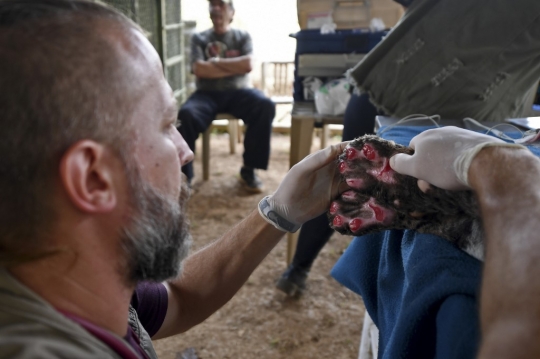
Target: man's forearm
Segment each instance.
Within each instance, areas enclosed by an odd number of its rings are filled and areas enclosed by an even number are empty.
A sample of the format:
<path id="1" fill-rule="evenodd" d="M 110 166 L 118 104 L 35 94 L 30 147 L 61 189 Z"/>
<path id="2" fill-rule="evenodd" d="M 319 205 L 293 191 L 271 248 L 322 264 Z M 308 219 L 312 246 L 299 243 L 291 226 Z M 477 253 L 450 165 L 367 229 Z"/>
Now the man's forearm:
<path id="1" fill-rule="evenodd" d="M 172 297 L 176 303 L 169 303 L 169 309 L 179 311 L 173 314 L 167 313 L 168 320 L 173 318 L 174 326 L 164 322 L 164 327 L 172 329 L 160 331 L 159 336 L 164 337 L 185 331 L 203 321 L 227 302 L 241 287 L 249 277 L 253 271 L 279 241 L 285 233 L 276 229 L 261 218 L 257 211 L 253 211 L 247 218 L 228 232 L 220 239 L 190 256 L 184 263 L 183 271 L 180 278 L 168 284 Z"/>
<path id="2" fill-rule="evenodd" d="M 249 73 L 252 69 L 251 60 L 251 56 L 245 54 L 245 56 L 230 58 L 223 58 L 216 62 L 215 65 L 220 68 L 224 70 L 232 73 L 236 75 L 241 75 Z"/>
<path id="3" fill-rule="evenodd" d="M 196 77 L 201 78 L 214 79 L 226 77 L 235 75 L 234 73 L 217 66 L 214 62 L 204 61 L 198 61 L 193 63 L 192 67 L 193 73 Z"/>
<path id="4" fill-rule="evenodd" d="M 251 56 L 247 55 L 245 56 L 230 58 L 216 59 L 216 61 L 202 61 L 200 60 L 193 63 L 193 72 L 196 77 L 203 78 L 220 78 L 237 75 L 242 75 L 251 72 Z"/>
<path id="5" fill-rule="evenodd" d="M 540 161 L 528 151 L 493 147 L 482 150 L 473 161 L 469 171 L 470 183 L 478 195 L 486 238 L 486 254 L 481 297 L 481 318 L 483 342 L 480 353 L 480 358 L 527 358 L 540 357 L 540 279 L 540 222 L 537 218 L 540 214 Z"/>

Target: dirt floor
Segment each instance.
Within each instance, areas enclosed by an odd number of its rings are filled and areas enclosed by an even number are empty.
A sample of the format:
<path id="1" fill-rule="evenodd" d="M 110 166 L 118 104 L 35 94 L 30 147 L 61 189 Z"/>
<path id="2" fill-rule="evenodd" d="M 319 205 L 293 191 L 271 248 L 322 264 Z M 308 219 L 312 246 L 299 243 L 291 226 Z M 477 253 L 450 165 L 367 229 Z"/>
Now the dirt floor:
<path id="1" fill-rule="evenodd" d="M 183 359 L 181 353 L 191 347 L 200 359 L 217 358 L 262 358 L 332 358 L 357 358 L 364 310 L 364 306 L 360 297 L 337 283 L 328 273 L 353 238 L 335 234 L 316 260 L 308 280 L 308 288 L 304 295 L 293 300 L 274 288 L 275 282 L 285 268 L 286 242 L 285 237 L 255 271 L 244 286 L 231 301 L 203 323 L 184 334 L 155 342 L 157 353 L 161 359 Z M 273 192 L 288 169 L 290 137 L 282 134 L 274 134 L 272 140 L 272 154 L 269 170 L 258 173 L 266 186 L 266 193 L 259 195 L 250 195 L 241 188 L 238 181 L 238 173 L 242 160 L 243 145 L 238 145 L 237 154 L 229 155 L 228 134 L 213 134 L 211 140 L 211 173 L 209 182 L 202 182 L 200 149 L 195 160 L 196 177 L 189 210 L 194 243 L 192 251 L 210 243 L 254 209 L 259 200 L 265 195 Z M 315 139 L 313 151 L 320 143 Z M 337 142 L 339 138 L 333 138 L 331 143 Z"/>

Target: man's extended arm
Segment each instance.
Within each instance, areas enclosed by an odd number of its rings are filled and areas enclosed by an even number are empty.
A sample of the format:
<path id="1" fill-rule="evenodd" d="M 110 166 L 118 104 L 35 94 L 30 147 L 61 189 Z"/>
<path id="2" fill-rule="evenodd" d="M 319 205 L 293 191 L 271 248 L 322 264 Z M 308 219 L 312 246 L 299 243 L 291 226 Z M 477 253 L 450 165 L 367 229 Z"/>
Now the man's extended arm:
<path id="1" fill-rule="evenodd" d="M 169 303 L 164 323 L 153 339 L 157 339 L 183 332 L 203 321 L 222 306 L 239 290 L 252 272 L 284 235 L 284 231 L 276 229 L 278 225 L 268 218 L 264 219 L 257 211 L 253 211 L 248 217 L 229 231 L 220 239 L 189 257 L 184 263 L 182 276 L 167 284 Z M 339 154 L 341 154 L 347 143 L 341 143 L 308 156 L 289 171 L 274 194 L 268 197 L 266 203 L 272 213 L 292 223 L 295 228 L 300 224 L 323 213 L 343 188 L 335 162 Z"/>
<path id="2" fill-rule="evenodd" d="M 230 58 L 223 58 L 207 61 L 199 60 L 193 63 L 192 67 L 194 75 L 201 78 L 219 78 L 237 75 L 242 75 L 251 72 L 252 68 L 251 58 L 250 54 L 238 57 Z"/>
<path id="3" fill-rule="evenodd" d="M 516 150 L 493 147 L 482 150 L 472 162 L 469 172 L 469 183 L 476 192 L 480 203 L 484 229 L 486 234 L 486 253 L 481 296 L 481 318 L 483 342 L 479 357 L 483 359 L 508 358 L 540 358 L 540 278 L 540 222 L 538 218 L 540 214 L 540 161 L 527 150 Z"/>
<path id="4" fill-rule="evenodd" d="M 182 274 L 180 278 L 167 284 L 169 293 L 169 301 L 167 313 L 164 323 L 155 338 L 165 337 L 183 332 L 200 323 L 229 301 L 245 282 L 254 270 L 283 236 L 285 232 L 278 230 L 264 220 L 257 211 L 252 211 L 247 218 L 226 233 L 223 237 L 192 255 L 184 262 Z"/>

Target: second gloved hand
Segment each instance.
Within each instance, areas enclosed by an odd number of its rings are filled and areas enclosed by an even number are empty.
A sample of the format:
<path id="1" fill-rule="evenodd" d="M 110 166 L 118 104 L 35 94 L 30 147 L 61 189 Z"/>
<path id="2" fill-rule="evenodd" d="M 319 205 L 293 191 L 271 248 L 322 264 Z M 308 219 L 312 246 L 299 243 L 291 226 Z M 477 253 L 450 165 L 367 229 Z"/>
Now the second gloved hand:
<path id="1" fill-rule="evenodd" d="M 279 229 L 290 232 L 296 232 L 303 223 L 325 212 L 328 208 L 331 202 L 339 193 L 347 188 L 346 184 L 340 181 L 340 176 L 336 162 L 338 156 L 342 153 L 348 142 L 343 142 L 311 154 L 290 169 L 274 194 L 266 197 L 259 203 L 259 212 L 265 219 Z"/>
<path id="2" fill-rule="evenodd" d="M 455 127 L 450 126 L 426 131 L 414 137 L 410 142 L 410 147 L 414 148 L 415 152 L 412 156 L 404 154 L 397 154 L 390 159 L 390 166 L 397 172 L 415 177 L 438 187 L 449 190 L 464 190 L 469 189 L 468 178 L 468 172 L 471 162 L 481 149 L 490 146 L 500 146 L 524 148 L 520 145 L 511 144 L 494 137 Z"/>

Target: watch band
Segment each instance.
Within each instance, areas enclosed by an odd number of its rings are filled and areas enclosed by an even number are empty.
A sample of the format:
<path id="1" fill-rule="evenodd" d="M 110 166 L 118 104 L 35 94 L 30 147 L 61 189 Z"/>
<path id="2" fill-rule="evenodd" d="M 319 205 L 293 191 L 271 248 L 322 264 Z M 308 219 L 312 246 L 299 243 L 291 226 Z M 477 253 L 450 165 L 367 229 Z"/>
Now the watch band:
<path id="1" fill-rule="evenodd" d="M 297 231 L 301 226 L 290 222 L 271 209 L 271 207 L 268 201 L 269 196 L 266 196 L 259 202 L 258 209 L 261 216 L 269 223 L 273 225 L 278 229 L 284 231 L 293 233 Z"/>

